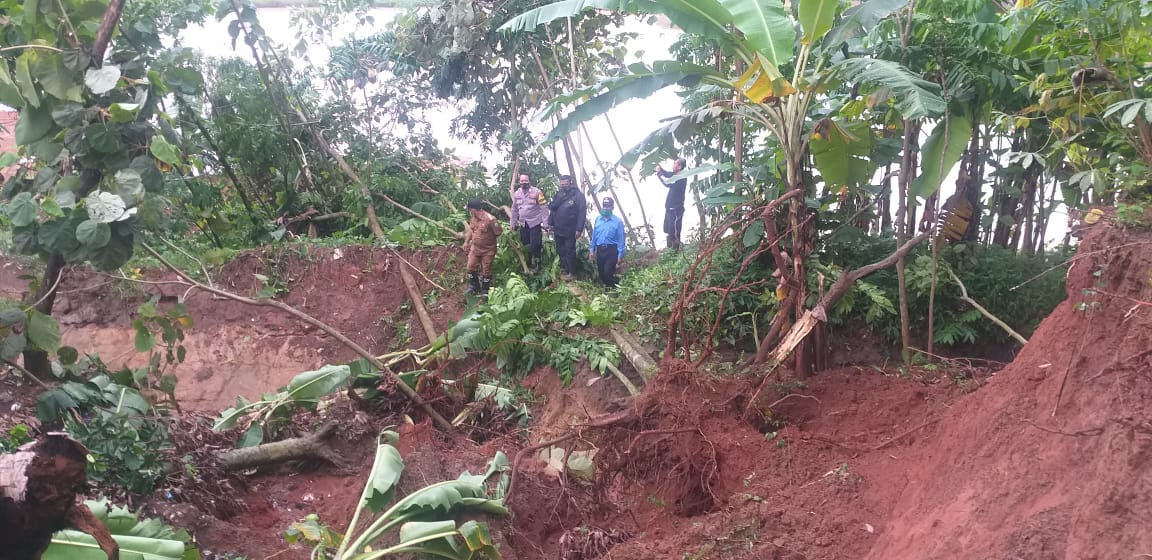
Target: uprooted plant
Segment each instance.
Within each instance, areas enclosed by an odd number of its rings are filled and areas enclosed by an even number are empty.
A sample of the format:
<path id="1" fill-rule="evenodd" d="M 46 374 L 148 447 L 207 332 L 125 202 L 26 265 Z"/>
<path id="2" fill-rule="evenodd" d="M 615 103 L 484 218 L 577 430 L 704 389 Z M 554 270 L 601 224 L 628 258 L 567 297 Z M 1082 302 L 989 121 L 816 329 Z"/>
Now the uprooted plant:
<path id="1" fill-rule="evenodd" d="M 493 289 L 486 304 L 479 307 L 474 314 L 458 322 L 434 342 L 420 349 L 407 349 L 378 357 L 386 365 L 397 365 L 411 359 L 417 368 L 425 368 L 439 360 L 461 359 L 470 353 L 485 353 L 496 357 L 496 366 L 506 374 L 523 375 L 542 365 L 554 366 L 564 382 L 569 383 L 574 373 L 574 364 L 585 356 L 594 370 L 603 374 L 609 365 L 619 363 L 619 350 L 609 342 L 566 334 L 565 329 L 576 326 L 605 326 L 611 323 L 612 314 L 601 297 L 578 308 L 576 299 L 567 290 L 532 290 L 521 277 L 513 275 L 504 287 Z"/>
<path id="2" fill-rule="evenodd" d="M 542 364 L 554 367 L 566 384 L 575 374 L 575 364 L 585 358 L 593 369 L 603 374 L 620 360 L 620 349 L 608 342 L 565 333 L 564 328 L 579 325 L 602 326 L 610 322 L 612 314 L 606 304 L 598 300 L 576 308 L 576 298 L 566 291 L 533 291 L 516 275 L 502 288 L 494 288 L 487 302 L 469 317 L 459 321 L 433 342 L 422 348 L 397 351 L 374 358 L 375 363 L 364 358 L 344 365 L 332 365 L 299 374 L 278 392 L 266 394 L 254 402 L 239 397 L 235 406 L 224 411 L 214 425 L 214 429 L 228 429 L 239 426 L 244 432 L 239 447 L 258 445 L 274 434 L 295 408 L 314 409 L 322 398 L 353 386 L 368 385 L 367 398 L 377 394 L 383 370 L 403 365 L 408 371 L 394 375 L 398 384 L 414 393 L 421 378 L 432 366 L 478 354 L 495 356 L 497 367 L 506 375 L 524 375 Z M 477 394 L 474 384 L 469 399 L 495 398 L 499 406 L 510 410 L 509 419 L 522 420 L 527 412 L 515 405 L 496 384 Z M 450 425 L 458 425 L 467 418 L 463 415 Z"/>
<path id="3" fill-rule="evenodd" d="M 201 557 L 188 531 L 171 527 L 154 518 L 140 519 L 138 515 L 125 508 L 117 507 L 104 500 L 84 502 L 95 518 L 106 527 L 119 547 L 121 558 L 146 558 L 150 560 L 182 560 Z M 57 532 L 52 536 L 51 543 L 42 556 L 42 560 L 106 560 L 95 538 L 83 532 L 69 529 Z"/>
<path id="4" fill-rule="evenodd" d="M 464 511 L 503 515 L 507 513 L 502 500 L 508 483 L 508 459 L 498 451 L 483 474 L 474 475 L 464 471 L 458 479 L 432 484 L 416 490 L 384 509 L 392 499 L 405 466 L 398 451 L 393 445 L 398 439 L 396 432 L 386 431 L 380 437 L 373 465 L 347 531 L 341 535 L 321 526 L 316 518 L 311 516 L 289 530 L 289 539 L 313 544 L 312 558 L 330 560 L 366 560 L 410 554 L 460 560 L 500 559 L 500 555 L 490 536 L 486 524 L 473 520 L 458 524 L 453 516 Z M 496 478 L 494 493 L 490 497 L 488 483 Z M 364 524 L 361 518 L 374 512 L 380 512 Z"/>

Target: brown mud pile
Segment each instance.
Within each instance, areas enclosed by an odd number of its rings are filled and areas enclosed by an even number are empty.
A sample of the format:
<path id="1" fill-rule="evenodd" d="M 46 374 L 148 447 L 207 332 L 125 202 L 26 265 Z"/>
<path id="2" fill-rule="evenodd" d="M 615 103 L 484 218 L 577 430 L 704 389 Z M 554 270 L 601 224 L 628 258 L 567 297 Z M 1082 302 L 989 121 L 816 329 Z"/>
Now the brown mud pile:
<path id="1" fill-rule="evenodd" d="M 1101 223 L 1084 240 L 1067 277 L 1068 298 L 1040 326 L 1016 360 L 979 391 L 956 403 L 940 421 L 935 437 L 909 454 L 919 465 L 903 473 L 906 480 L 889 523 L 867 558 L 934 558 L 1113 559 L 1146 557 L 1152 549 L 1152 388 L 1152 234 L 1130 232 Z"/>

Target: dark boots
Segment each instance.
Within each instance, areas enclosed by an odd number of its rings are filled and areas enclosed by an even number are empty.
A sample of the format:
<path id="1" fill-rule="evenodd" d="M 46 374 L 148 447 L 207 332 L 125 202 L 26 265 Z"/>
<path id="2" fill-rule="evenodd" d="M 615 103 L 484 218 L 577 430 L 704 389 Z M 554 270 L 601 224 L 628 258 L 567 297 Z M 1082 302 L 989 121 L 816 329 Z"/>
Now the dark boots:
<path id="1" fill-rule="evenodd" d="M 466 291 L 466 295 L 474 295 L 481 294 L 482 290 L 479 277 L 476 273 L 470 272 L 467 275 L 468 287 Z"/>
<path id="2" fill-rule="evenodd" d="M 487 297 L 491 284 L 491 276 L 485 276 L 480 278 L 480 283 L 479 294 L 485 297 Z"/>

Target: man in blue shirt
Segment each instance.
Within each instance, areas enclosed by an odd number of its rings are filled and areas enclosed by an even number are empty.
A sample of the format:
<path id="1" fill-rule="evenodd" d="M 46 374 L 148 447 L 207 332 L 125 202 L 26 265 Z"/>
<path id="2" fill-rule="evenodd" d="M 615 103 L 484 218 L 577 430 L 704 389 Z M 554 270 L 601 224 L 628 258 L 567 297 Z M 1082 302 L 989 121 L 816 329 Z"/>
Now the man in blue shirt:
<path id="1" fill-rule="evenodd" d="M 599 217 L 595 220 L 591 236 L 590 251 L 589 258 L 595 260 L 600 280 L 607 288 L 615 288 L 617 284 L 616 271 L 618 262 L 623 258 L 626 249 L 625 230 L 622 220 L 613 214 L 614 200 L 607 196 L 602 202 L 602 207 Z"/>

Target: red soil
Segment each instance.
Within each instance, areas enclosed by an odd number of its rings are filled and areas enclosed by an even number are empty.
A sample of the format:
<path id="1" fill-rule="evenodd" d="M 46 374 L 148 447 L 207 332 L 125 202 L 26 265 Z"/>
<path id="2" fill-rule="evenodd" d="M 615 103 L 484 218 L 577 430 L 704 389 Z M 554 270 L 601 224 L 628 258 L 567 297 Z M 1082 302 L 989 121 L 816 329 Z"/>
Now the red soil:
<path id="1" fill-rule="evenodd" d="M 672 363 L 650 381 L 639 398 L 630 403 L 615 380 L 581 372 L 569 388 L 560 387 L 551 371 L 539 371 L 524 382 L 538 395 L 529 442 L 538 442 L 578 429 L 580 437 L 562 445 L 595 452 L 595 478 L 558 477 L 526 458 L 510 505 L 513 517 L 489 520 L 506 558 L 729 559 L 1130 559 L 1152 553 L 1152 475 L 1152 422 L 1144 405 L 1152 399 L 1151 308 L 1152 235 L 1129 233 L 1100 223 L 1084 242 L 1069 276 L 1068 299 L 1046 320 L 1013 363 L 990 378 L 970 379 L 960 370 L 915 371 L 909 376 L 870 367 L 824 372 L 800 383 L 783 379 L 757 401 L 758 419 L 741 419 L 755 380 L 750 376 L 713 377 Z M 250 510 L 226 522 L 171 506 L 208 551 L 242 553 L 251 558 L 307 558 L 307 551 L 284 544 L 280 536 L 288 524 L 313 511 L 337 530 L 347 524 L 371 460 L 372 432 L 397 418 L 368 418 L 356 411 L 346 422 L 362 427 L 339 444 L 350 465 L 341 473 L 324 466 L 296 474 L 289 470 L 253 477 L 243 497 Z M 328 256 L 292 273 L 288 301 L 305 306 L 376 350 L 388 346 L 388 321 L 377 322 L 405 298 L 396 275 L 367 266 L 364 255 L 348 266 Z M 400 445 L 408 468 L 401 483 L 406 490 L 480 469 L 497 449 L 512 457 L 523 442 L 511 435 L 476 444 L 459 434 L 442 434 L 416 416 L 417 425 L 404 427 Z M 329 341 L 282 318 L 206 299 L 192 312 L 208 337 L 241 323 L 272 324 L 302 352 L 320 350 L 326 361 L 349 357 Z M 588 420 L 631 409 L 636 419 L 607 429 L 581 428 Z M 241 260 L 230 277 L 241 290 L 252 273 Z M 437 320 L 454 319 L 460 304 L 454 298 Z M 195 376 L 182 381 L 194 395 L 200 382 Z M 265 377 L 260 390 L 275 388 L 277 379 Z M 408 322 L 414 340 L 420 337 L 418 325 Z M 239 379 L 251 372 L 232 370 Z"/>

